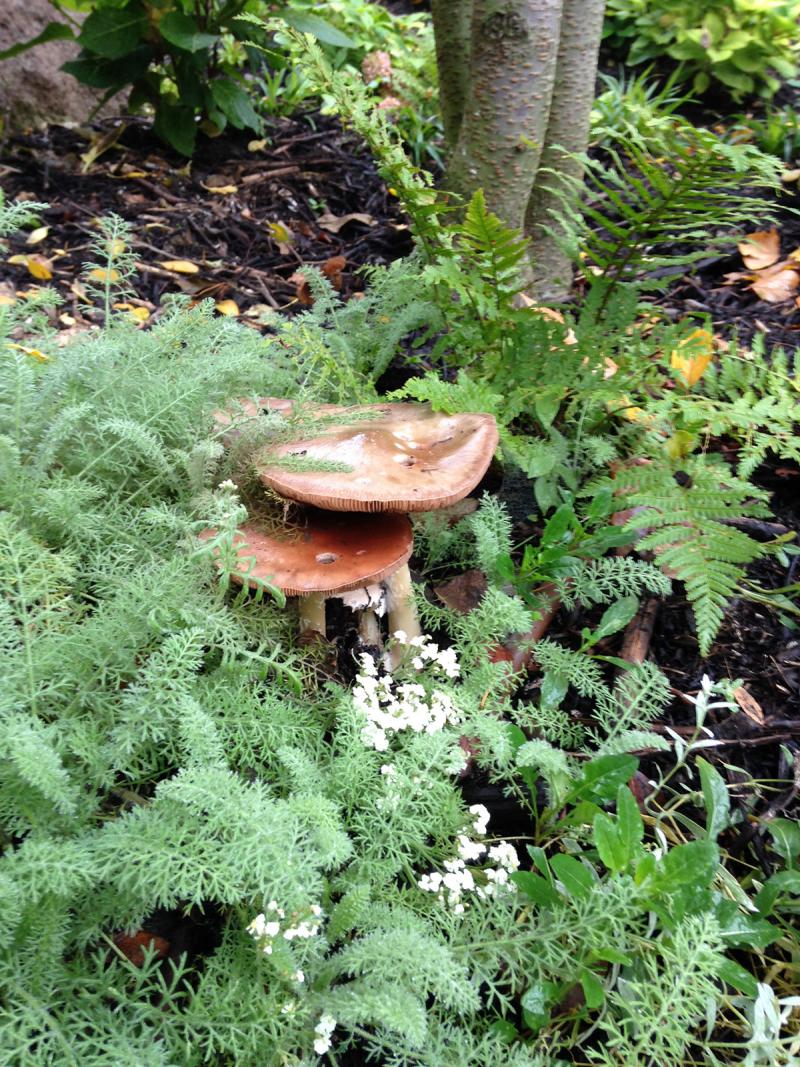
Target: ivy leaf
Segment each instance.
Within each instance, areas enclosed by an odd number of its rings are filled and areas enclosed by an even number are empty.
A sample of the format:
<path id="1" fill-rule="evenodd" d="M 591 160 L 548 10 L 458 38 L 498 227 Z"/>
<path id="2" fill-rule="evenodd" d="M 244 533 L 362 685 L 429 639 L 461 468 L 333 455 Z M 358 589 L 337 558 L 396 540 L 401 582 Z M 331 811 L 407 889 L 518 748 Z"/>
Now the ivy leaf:
<path id="1" fill-rule="evenodd" d="M 216 35 L 201 32 L 198 28 L 196 20 L 190 16 L 178 10 L 173 10 L 166 13 L 159 23 L 160 31 L 165 40 L 179 48 L 193 53 L 213 46 L 218 39 Z"/>

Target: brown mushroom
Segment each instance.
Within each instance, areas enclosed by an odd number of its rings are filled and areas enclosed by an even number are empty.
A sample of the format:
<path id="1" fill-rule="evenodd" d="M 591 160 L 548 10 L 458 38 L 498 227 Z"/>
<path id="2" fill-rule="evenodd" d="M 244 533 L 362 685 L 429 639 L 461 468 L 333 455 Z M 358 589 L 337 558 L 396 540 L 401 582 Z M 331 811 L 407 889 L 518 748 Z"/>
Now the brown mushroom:
<path id="1" fill-rule="evenodd" d="M 419 512 L 449 507 L 464 498 L 484 476 L 498 443 L 498 432 L 493 415 L 478 413 L 447 414 L 434 412 L 428 404 L 388 403 L 345 407 L 318 405 L 309 411 L 324 421 L 318 432 L 263 453 L 263 466 L 256 457 L 260 481 L 284 498 L 339 512 Z M 408 566 L 396 568 L 386 581 L 390 632 L 401 630 L 411 637 L 420 635 Z M 348 464 L 350 471 L 291 469 L 291 457 L 308 461 L 304 466 L 334 462 Z M 259 403 L 274 410 L 279 402 L 269 398 Z"/>
<path id="2" fill-rule="evenodd" d="M 410 521 L 404 515 L 357 516 L 313 510 L 305 515 L 305 524 L 295 536 L 268 531 L 252 521 L 239 528 L 234 544 L 242 562 L 240 582 L 264 578 L 279 588 L 288 596 L 298 596 L 301 631 L 312 630 L 325 634 L 325 600 L 329 597 L 383 581 L 405 567 L 412 550 L 413 538 Z M 216 536 L 216 529 L 208 529 L 199 535 L 204 540 Z M 374 633 L 374 625 L 367 623 L 367 633 Z"/>

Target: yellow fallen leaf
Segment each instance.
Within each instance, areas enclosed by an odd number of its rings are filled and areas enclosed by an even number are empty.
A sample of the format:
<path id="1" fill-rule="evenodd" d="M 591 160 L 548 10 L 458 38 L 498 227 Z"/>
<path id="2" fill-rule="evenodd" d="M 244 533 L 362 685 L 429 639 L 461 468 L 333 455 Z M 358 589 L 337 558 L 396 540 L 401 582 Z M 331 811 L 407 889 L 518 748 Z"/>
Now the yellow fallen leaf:
<path id="1" fill-rule="evenodd" d="M 604 362 L 604 375 L 603 373 L 604 380 L 614 376 L 618 370 L 618 365 L 614 360 L 609 357 L 605 357 Z"/>
<path id="2" fill-rule="evenodd" d="M 126 302 L 119 302 L 113 304 L 114 309 L 128 312 L 131 318 L 139 322 L 145 322 L 149 317 L 149 312 L 147 308 Z"/>
<path id="3" fill-rule="evenodd" d="M 185 274 L 192 274 L 199 273 L 199 267 L 191 261 L 185 260 L 176 260 L 174 261 L 167 261 L 160 264 L 162 268 L 173 272 Z"/>
<path id="4" fill-rule="evenodd" d="M 745 266 L 752 270 L 761 270 L 772 265 L 778 260 L 780 252 L 780 242 L 777 229 L 773 227 L 770 231 L 759 231 L 746 235 L 744 239 L 738 243 L 737 247 L 742 256 Z"/>
<path id="5" fill-rule="evenodd" d="M 266 147 L 268 142 L 267 139 L 256 139 L 249 141 L 247 145 L 248 151 L 255 152 L 261 151 Z"/>
<path id="6" fill-rule="evenodd" d="M 238 192 L 238 185 L 226 185 L 216 186 L 202 185 L 209 193 L 220 195 L 230 195 Z"/>
<path id="7" fill-rule="evenodd" d="M 653 416 L 640 407 L 632 405 L 629 397 L 623 394 L 619 396 L 616 402 L 609 402 L 606 407 L 612 414 L 623 417 L 628 421 L 649 426 L 653 425 L 655 420 Z M 627 405 L 619 408 L 620 404 Z"/>
<path id="8" fill-rule="evenodd" d="M 664 443 L 665 449 L 671 459 L 675 460 L 684 458 L 690 454 L 697 440 L 696 436 L 685 430 L 676 430 Z"/>
<path id="9" fill-rule="evenodd" d="M 752 282 L 749 288 L 753 290 L 759 298 L 771 303 L 780 303 L 789 299 L 794 295 L 800 281 L 798 273 L 799 266 L 786 259 L 754 274 Z"/>
<path id="10" fill-rule="evenodd" d="M 75 326 L 76 320 L 73 316 L 68 313 L 63 313 L 59 315 L 59 321 L 64 325 L 68 327 Z"/>
<path id="11" fill-rule="evenodd" d="M 24 265 L 32 276 L 40 280 L 49 280 L 53 278 L 51 261 L 43 256 L 34 254 L 30 255 L 22 255 L 18 254 L 10 257 L 8 262 L 17 265 Z"/>
<path id="12" fill-rule="evenodd" d="M 120 279 L 120 275 L 118 271 L 114 269 L 107 270 L 102 268 L 94 268 L 89 273 L 89 279 L 103 283 L 115 283 Z"/>
<path id="13" fill-rule="evenodd" d="M 117 256 L 123 254 L 126 249 L 125 243 L 120 239 L 113 239 L 108 241 L 106 246 L 109 256 Z"/>
<path id="14" fill-rule="evenodd" d="M 0 294 L 0 307 L 13 306 L 16 302 L 16 298 L 8 294 Z"/>
<path id="15" fill-rule="evenodd" d="M 236 302 L 230 299 L 226 299 L 215 304 L 216 311 L 224 316 L 235 317 L 240 314 L 240 310 Z"/>
<path id="16" fill-rule="evenodd" d="M 291 245 L 294 241 L 294 235 L 290 228 L 279 220 L 278 222 L 267 222 L 266 226 L 272 237 L 277 243 L 285 245 Z"/>
<path id="17" fill-rule="evenodd" d="M 43 226 L 35 229 L 29 234 L 26 240 L 26 245 L 34 245 L 40 242 L 46 238 L 49 232 L 49 226 Z"/>
<path id="18" fill-rule="evenodd" d="M 679 373 L 683 382 L 690 388 L 698 382 L 707 369 L 713 357 L 713 336 L 710 331 L 700 328 L 694 330 L 679 342 L 678 347 L 671 352 L 670 359 L 670 367 Z"/>
<path id="19" fill-rule="evenodd" d="M 11 342 L 7 342 L 7 348 L 14 350 L 18 350 L 40 362 L 48 362 L 52 359 L 38 349 Z"/>

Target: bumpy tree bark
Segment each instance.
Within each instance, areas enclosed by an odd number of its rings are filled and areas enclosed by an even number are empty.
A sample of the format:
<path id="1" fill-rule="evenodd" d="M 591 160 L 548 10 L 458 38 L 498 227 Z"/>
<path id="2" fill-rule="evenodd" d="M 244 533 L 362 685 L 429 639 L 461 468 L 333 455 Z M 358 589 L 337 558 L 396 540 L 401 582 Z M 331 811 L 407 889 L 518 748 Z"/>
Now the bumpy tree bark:
<path id="1" fill-rule="evenodd" d="M 582 152 L 586 147 L 605 0 L 433 0 L 433 15 L 439 60 L 440 92 L 447 141 L 452 149 L 444 186 L 469 198 L 477 188 L 483 188 L 488 208 L 509 225 L 531 236 L 532 292 L 555 300 L 567 294 L 571 280 L 568 261 L 544 228 L 552 223 L 550 213 L 560 202 L 552 190 L 559 178 L 543 171 L 576 172 L 577 165 L 556 148 L 561 145 L 567 152 Z"/>

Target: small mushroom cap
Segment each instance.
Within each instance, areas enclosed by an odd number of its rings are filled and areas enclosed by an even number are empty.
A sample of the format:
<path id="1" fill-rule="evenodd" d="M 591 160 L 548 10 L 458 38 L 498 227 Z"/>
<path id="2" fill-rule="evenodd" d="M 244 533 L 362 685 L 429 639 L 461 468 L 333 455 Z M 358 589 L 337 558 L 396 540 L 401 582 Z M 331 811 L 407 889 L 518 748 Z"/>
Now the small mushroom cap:
<path id="1" fill-rule="evenodd" d="M 298 456 L 310 461 L 338 461 L 353 468 L 349 472 L 293 471 L 269 461 L 259 468 L 260 481 L 284 497 L 326 509 L 344 511 L 382 511 L 415 512 L 447 507 L 464 497 L 479 483 L 490 463 L 498 443 L 498 432 L 493 415 L 478 413 L 447 414 L 434 412 L 428 404 L 386 403 L 343 408 L 322 404 L 316 411 L 325 416 L 353 413 L 353 420 L 321 427 L 318 436 L 283 444 L 277 451 L 277 456 Z"/>
<path id="2" fill-rule="evenodd" d="M 240 582 L 253 578 L 267 579 L 290 597 L 313 593 L 330 595 L 355 589 L 387 578 L 409 560 L 413 545 L 413 536 L 410 522 L 406 516 L 397 514 L 364 517 L 326 512 L 308 513 L 306 527 L 295 537 L 276 537 L 273 532 L 267 532 L 256 523 L 248 523 L 239 528 L 235 542 L 242 564 Z M 216 535 L 216 529 L 202 531 L 200 538 L 204 540 Z M 249 569 L 253 558 L 256 564 Z"/>

